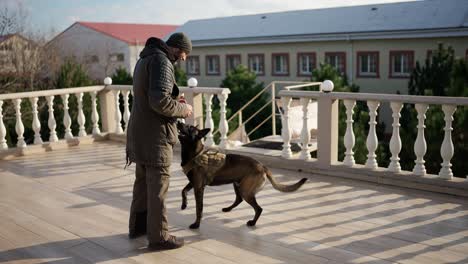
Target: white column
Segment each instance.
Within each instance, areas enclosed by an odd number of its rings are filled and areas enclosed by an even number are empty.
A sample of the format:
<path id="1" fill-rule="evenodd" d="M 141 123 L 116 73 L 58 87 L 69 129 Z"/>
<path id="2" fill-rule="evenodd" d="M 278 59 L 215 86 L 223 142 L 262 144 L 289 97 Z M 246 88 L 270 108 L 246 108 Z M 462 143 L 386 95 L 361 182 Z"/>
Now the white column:
<path id="1" fill-rule="evenodd" d="M 281 154 L 283 158 L 291 158 L 292 156 L 291 146 L 290 144 L 291 136 L 289 120 L 289 110 L 291 102 L 291 97 L 281 97 L 283 111 L 282 124 L 282 129 L 283 147 L 282 154 Z"/>
<path id="2" fill-rule="evenodd" d="M 114 90 L 113 93 L 114 93 L 115 105 L 115 122 L 116 124 L 115 129 L 115 133 L 119 134 L 123 134 L 123 130 L 121 124 L 121 120 L 122 116 L 120 110 L 119 97 L 120 91 L 118 90 Z"/>
<path id="3" fill-rule="evenodd" d="M 210 132 L 206 135 L 204 144 L 208 147 L 211 147 L 215 145 L 213 138 L 213 134 L 212 134 L 214 127 L 214 122 L 212 118 L 212 102 L 213 94 L 204 94 L 204 98 L 205 108 L 206 113 L 205 124 L 204 123 L 205 128 L 210 128 Z"/>
<path id="4" fill-rule="evenodd" d="M 85 136 L 87 135 L 85 127 L 85 123 L 86 121 L 85 116 L 83 110 L 83 92 L 81 92 L 75 94 L 77 98 L 78 106 L 78 116 L 77 116 L 79 127 L 79 132 L 78 136 L 81 137 Z"/>
<path id="5" fill-rule="evenodd" d="M 401 172 L 401 167 L 399 161 L 400 160 L 399 155 L 402 145 L 399 130 L 400 125 L 399 120 L 401 115 L 400 114 L 403 104 L 400 102 L 392 102 L 390 103 L 392 111 L 393 122 L 392 126 L 393 130 L 389 148 L 392 154 L 390 163 L 387 170 L 394 172 Z"/>
<path id="6" fill-rule="evenodd" d="M 424 176 L 426 173 L 425 165 L 424 156 L 427 150 L 427 146 L 424 134 L 425 124 L 424 126 L 425 118 L 425 114 L 428 108 L 428 104 L 416 104 L 415 107 L 417 111 L 417 117 L 418 121 L 417 130 L 418 128 L 417 137 L 414 146 L 414 151 L 416 156 L 415 165 L 413 169 L 413 173 L 417 175 Z"/>
<path id="7" fill-rule="evenodd" d="M 376 132 L 376 127 L 377 121 L 376 123 L 377 109 L 380 104 L 378 101 L 368 101 L 367 104 L 369 108 L 369 112 L 370 118 L 369 124 L 370 126 L 368 136 L 366 142 L 367 147 L 368 151 L 367 160 L 365 166 L 367 168 L 374 169 L 378 167 L 375 151 L 376 151 L 378 144 L 378 140 Z"/>
<path id="8" fill-rule="evenodd" d="M 66 140 L 74 138 L 71 130 L 71 118 L 69 114 L 69 106 L 68 104 L 69 94 L 63 94 L 65 95 L 61 95 L 63 103 L 64 108 L 64 112 L 63 123 L 65 128 L 65 132 L 64 137 Z"/>
<path id="9" fill-rule="evenodd" d="M 225 149 L 228 147 L 227 135 L 228 131 L 228 123 L 226 117 L 226 110 L 228 94 L 219 94 L 218 97 L 220 101 L 220 120 L 219 129 L 221 134 L 220 141 L 220 145 L 219 143 L 220 148 Z"/>
<path id="10" fill-rule="evenodd" d="M 17 143 L 17 147 L 20 148 L 25 148 L 26 146 L 23 135 L 24 131 L 24 126 L 22 121 L 21 106 L 21 99 L 13 99 L 14 102 L 16 114 L 16 122 L 15 129 L 18 136 L 17 139 L 18 139 Z"/>
<path id="11" fill-rule="evenodd" d="M 309 105 L 310 99 L 308 98 L 301 98 L 300 101 L 302 106 L 303 118 L 303 125 L 301 133 L 301 141 L 302 147 L 300 157 L 300 159 L 307 160 L 309 160 L 311 157 L 309 149 L 310 135 L 310 129 L 308 125 L 309 116 L 308 115 Z"/>
<path id="12" fill-rule="evenodd" d="M 99 117 L 97 109 L 97 91 L 93 91 L 95 92 L 91 92 L 92 104 L 92 116 L 91 114 L 92 122 L 92 128 L 93 126 L 92 133 L 94 135 L 99 135 L 101 132 L 99 126 Z"/>
<path id="13" fill-rule="evenodd" d="M 5 137 L 6 139 L 6 129 L 3 122 L 3 110 L 2 105 L 3 107 L 3 102 L 4 101 L 0 100 L 0 150 L 4 150 L 8 149 L 7 143 Z"/>
<path id="14" fill-rule="evenodd" d="M 58 138 L 56 132 L 56 123 L 54 115 L 53 102 L 54 96 L 47 96 L 46 98 L 47 100 L 49 116 L 48 121 L 48 126 L 50 130 L 49 142 L 57 142 L 58 140 Z"/>
<path id="15" fill-rule="evenodd" d="M 125 133 L 127 132 L 128 122 L 130 117 L 129 100 L 129 95 L 130 91 L 128 90 L 126 90 L 122 92 L 124 101 L 124 113 L 123 117 L 125 128 Z"/>
<path id="16" fill-rule="evenodd" d="M 30 100 L 32 107 L 32 113 L 33 117 L 32 124 L 33 131 L 35 132 L 34 139 L 34 144 L 41 144 L 43 143 L 40 132 L 41 128 L 41 124 L 38 117 L 38 112 L 37 107 L 38 97 L 32 97 L 34 98 L 30 98 Z"/>
<path id="17" fill-rule="evenodd" d="M 452 139 L 451 135 L 452 127 L 453 115 L 456 109 L 456 105 L 442 105 L 442 109 L 444 113 L 445 126 L 444 129 L 445 133 L 443 142 L 441 148 L 440 152 L 443 160 L 442 167 L 439 173 L 439 176 L 444 179 L 453 179 L 453 173 L 452 173 L 450 160 L 451 160 L 454 154 L 454 148 Z"/>
<path id="18" fill-rule="evenodd" d="M 357 101 L 353 100 L 344 100 L 344 104 L 346 108 L 346 117 L 347 115 L 346 124 L 347 125 L 344 140 L 344 146 L 346 147 L 345 156 L 343 162 L 344 165 L 352 167 L 355 164 L 353 148 L 355 144 L 355 137 L 353 129 L 353 109 Z"/>

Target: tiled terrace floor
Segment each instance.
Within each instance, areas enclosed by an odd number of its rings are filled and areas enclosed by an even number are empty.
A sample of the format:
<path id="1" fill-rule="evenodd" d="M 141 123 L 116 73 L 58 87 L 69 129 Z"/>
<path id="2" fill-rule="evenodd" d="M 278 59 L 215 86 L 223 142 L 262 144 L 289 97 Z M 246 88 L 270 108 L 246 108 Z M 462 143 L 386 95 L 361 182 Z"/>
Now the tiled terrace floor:
<path id="1" fill-rule="evenodd" d="M 180 249 L 162 252 L 147 252 L 145 237 L 133 241 L 127 240 L 127 221 L 133 181 L 134 166 L 124 171 L 124 145 L 117 143 L 103 142 L 68 149 L 0 161 L 0 263 L 265 263 L 425 263 L 468 263 L 468 201 L 462 198 L 321 176 L 274 169 L 274 174 L 281 182 L 292 182 L 305 176 L 310 179 L 298 192 L 286 194 L 278 193 L 268 183 L 257 199 L 264 210 L 256 228 L 248 228 L 245 224 L 253 215 L 253 209 L 244 202 L 230 213 L 221 213 L 221 208 L 231 203 L 235 197 L 231 186 L 210 187 L 206 190 L 204 219 L 198 232 L 187 227 L 195 218 L 193 193 L 189 192 L 189 209 L 180 211 L 180 192 L 187 182 L 180 169 L 178 156 L 172 167 L 173 173 L 168 201 L 169 218 L 172 233 L 185 238 L 187 245 Z"/>

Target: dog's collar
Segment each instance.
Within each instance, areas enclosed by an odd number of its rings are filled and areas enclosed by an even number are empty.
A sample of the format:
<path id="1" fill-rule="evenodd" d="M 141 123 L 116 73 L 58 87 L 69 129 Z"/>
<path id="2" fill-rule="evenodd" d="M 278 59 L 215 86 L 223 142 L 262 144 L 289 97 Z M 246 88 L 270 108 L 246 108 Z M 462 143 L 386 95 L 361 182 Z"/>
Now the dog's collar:
<path id="1" fill-rule="evenodd" d="M 182 167 L 183 172 L 187 175 L 193 168 L 197 166 L 196 162 L 195 162 L 198 157 L 204 154 L 204 149 L 203 149 L 198 153 L 187 163 L 183 166 Z"/>

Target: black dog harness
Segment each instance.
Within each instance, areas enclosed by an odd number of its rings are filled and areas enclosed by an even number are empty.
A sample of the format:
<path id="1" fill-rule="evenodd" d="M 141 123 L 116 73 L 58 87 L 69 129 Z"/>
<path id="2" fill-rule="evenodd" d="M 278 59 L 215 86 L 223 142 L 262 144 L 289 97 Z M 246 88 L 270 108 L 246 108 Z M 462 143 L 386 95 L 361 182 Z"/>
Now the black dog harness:
<path id="1" fill-rule="evenodd" d="M 208 184 L 212 182 L 216 173 L 225 163 L 226 155 L 215 150 L 209 149 L 207 150 L 203 150 L 200 152 L 186 164 L 182 166 L 183 172 L 187 175 L 193 169 L 197 167 L 203 168 L 205 172 L 207 183 Z"/>

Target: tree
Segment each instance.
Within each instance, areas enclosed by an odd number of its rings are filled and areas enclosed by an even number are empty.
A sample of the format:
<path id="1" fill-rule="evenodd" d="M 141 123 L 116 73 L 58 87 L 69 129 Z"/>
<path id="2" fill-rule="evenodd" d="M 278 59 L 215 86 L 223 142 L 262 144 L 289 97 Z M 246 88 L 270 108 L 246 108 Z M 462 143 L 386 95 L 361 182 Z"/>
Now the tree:
<path id="1" fill-rule="evenodd" d="M 120 67 L 118 68 L 117 68 L 111 77 L 112 81 L 113 84 L 126 85 L 132 85 L 133 83 L 133 78 L 131 75 L 125 68 Z"/>
<path id="2" fill-rule="evenodd" d="M 176 83 L 180 86 L 187 86 L 187 76 L 185 72 L 179 66 L 175 66 L 174 68 L 175 72 L 175 77 Z"/>

